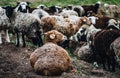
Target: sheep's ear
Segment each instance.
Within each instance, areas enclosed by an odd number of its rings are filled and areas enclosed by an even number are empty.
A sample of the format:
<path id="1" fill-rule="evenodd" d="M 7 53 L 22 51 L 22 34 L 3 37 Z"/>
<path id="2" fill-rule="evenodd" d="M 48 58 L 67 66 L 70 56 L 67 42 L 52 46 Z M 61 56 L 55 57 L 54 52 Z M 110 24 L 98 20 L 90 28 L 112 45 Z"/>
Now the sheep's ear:
<path id="1" fill-rule="evenodd" d="M 20 2 L 15 2 L 18 4 L 16 5 L 20 4 Z"/>
<path id="2" fill-rule="evenodd" d="M 29 4 L 31 3 L 27 1 L 28 6 Z"/>
<path id="3" fill-rule="evenodd" d="M 55 34 L 51 34 L 49 35 L 50 39 L 55 39 Z"/>

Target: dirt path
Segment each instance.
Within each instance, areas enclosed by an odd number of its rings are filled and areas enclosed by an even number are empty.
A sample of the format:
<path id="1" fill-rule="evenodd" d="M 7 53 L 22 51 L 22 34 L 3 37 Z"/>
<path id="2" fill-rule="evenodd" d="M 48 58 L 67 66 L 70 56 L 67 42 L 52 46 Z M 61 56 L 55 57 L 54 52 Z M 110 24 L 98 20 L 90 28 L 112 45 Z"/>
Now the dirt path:
<path id="1" fill-rule="evenodd" d="M 2 44 L 4 45 L 0 45 L 0 78 L 120 78 L 120 71 L 118 68 L 116 72 L 112 73 L 105 71 L 99 68 L 99 69 L 94 67 L 93 65 L 84 61 L 80 60 L 79 60 L 76 58 L 71 58 L 71 63 L 73 68 L 74 69 L 67 72 L 64 72 L 62 75 L 58 76 L 51 77 L 45 76 L 43 76 L 36 74 L 30 65 L 29 61 L 29 57 L 31 53 L 35 50 L 35 47 L 29 46 L 28 46 L 25 48 L 20 47 L 20 48 L 15 47 L 15 45 L 13 44 Z"/>

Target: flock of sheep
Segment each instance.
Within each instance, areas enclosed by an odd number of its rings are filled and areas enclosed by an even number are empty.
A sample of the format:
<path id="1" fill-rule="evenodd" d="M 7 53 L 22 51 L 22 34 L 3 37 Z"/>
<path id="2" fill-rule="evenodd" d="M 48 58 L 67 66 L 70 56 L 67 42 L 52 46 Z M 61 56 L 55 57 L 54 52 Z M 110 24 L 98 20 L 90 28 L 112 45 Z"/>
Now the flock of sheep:
<path id="1" fill-rule="evenodd" d="M 65 49 L 66 48 L 67 48 L 76 55 L 82 59 L 86 60 L 87 58 L 88 57 L 84 57 L 84 54 L 94 55 L 92 57 L 95 62 L 94 64 L 98 63 L 102 63 L 104 69 L 109 69 L 107 70 L 114 71 L 115 71 L 116 65 L 120 63 L 120 42 L 119 44 L 120 38 L 120 20 L 119 22 L 120 17 L 119 6 L 117 5 L 104 4 L 103 6 L 101 2 L 97 2 L 96 4 L 92 5 L 79 5 L 75 6 L 73 5 L 69 5 L 64 7 L 56 6 L 52 6 L 48 7 L 42 4 L 36 7 L 37 8 L 32 8 L 29 6 L 29 2 L 18 2 L 16 6 L 12 7 L 13 6 L 6 6 L 0 7 L 0 44 L 2 44 L 2 30 L 3 32 L 4 30 L 6 38 L 5 36 L 7 42 L 10 42 L 9 34 L 7 33 L 11 33 L 16 36 L 16 46 L 19 47 L 21 43 L 20 41 L 22 40 L 23 47 L 27 46 L 26 45 L 26 38 L 31 39 L 32 43 L 40 47 L 35 50 L 31 55 L 30 58 L 31 67 L 32 66 L 36 72 L 45 75 L 56 75 L 60 74 L 65 71 L 71 66 L 70 63 L 70 57 L 68 53 Z M 44 39 L 43 41 L 43 37 L 44 35 Z M 106 67 L 107 64 L 107 68 Z"/>

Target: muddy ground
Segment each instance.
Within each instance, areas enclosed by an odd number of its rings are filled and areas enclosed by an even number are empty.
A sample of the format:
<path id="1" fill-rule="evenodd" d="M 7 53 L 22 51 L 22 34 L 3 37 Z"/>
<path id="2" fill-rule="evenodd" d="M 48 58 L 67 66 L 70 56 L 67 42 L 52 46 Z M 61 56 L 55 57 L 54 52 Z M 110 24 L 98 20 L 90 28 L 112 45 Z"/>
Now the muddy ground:
<path id="1" fill-rule="evenodd" d="M 54 76 L 50 77 L 46 76 L 42 76 L 38 74 L 35 73 L 29 62 L 29 57 L 32 52 L 37 48 L 33 46 L 28 46 L 24 48 L 20 47 L 15 47 L 15 44 L 11 43 L 11 44 L 6 43 L 8 44 L 4 44 L 0 45 L 0 78 L 120 78 L 120 69 L 116 68 L 117 71 L 115 72 L 110 72 L 103 70 L 100 66 L 99 68 L 95 68 L 92 63 L 88 63 L 82 60 L 77 59 L 76 57 L 72 57 L 71 60 L 72 69 L 71 69 L 66 72 L 65 72 L 58 76 Z"/>

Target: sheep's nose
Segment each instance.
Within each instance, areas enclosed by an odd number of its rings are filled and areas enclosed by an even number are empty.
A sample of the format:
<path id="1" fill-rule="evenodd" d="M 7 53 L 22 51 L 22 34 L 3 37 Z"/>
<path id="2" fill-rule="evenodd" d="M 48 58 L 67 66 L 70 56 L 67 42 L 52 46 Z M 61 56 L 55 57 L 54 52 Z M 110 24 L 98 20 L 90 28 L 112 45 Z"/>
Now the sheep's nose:
<path id="1" fill-rule="evenodd" d="M 25 13 L 28 11 L 25 9 L 22 10 L 24 14 Z"/>
<path id="2" fill-rule="evenodd" d="M 80 31 L 81 33 L 85 32 L 85 29 L 83 29 Z"/>

